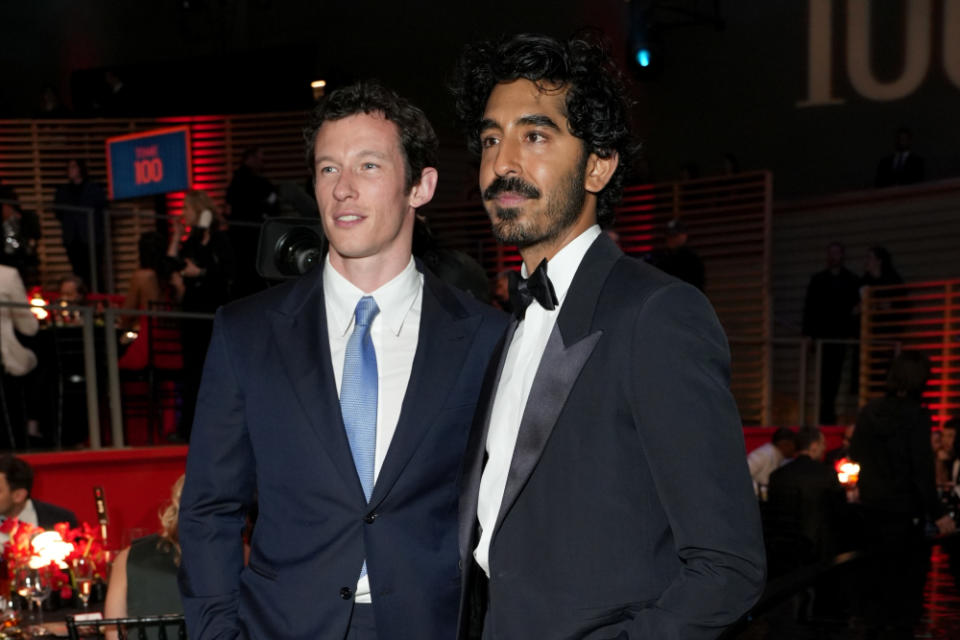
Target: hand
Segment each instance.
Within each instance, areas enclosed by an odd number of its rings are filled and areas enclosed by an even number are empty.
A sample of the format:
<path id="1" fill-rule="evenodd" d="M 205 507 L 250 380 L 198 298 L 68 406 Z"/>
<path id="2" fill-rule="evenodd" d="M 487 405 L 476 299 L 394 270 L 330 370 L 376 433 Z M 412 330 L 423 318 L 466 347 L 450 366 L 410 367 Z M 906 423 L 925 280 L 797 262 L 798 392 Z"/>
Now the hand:
<path id="1" fill-rule="evenodd" d="M 956 525 L 953 519 L 950 515 L 946 515 L 938 519 L 935 523 L 940 534 L 945 535 L 956 532 Z"/>
<path id="2" fill-rule="evenodd" d="M 184 277 L 199 277 L 203 275 L 205 271 L 197 266 L 189 257 L 185 259 L 186 266 L 180 271 L 180 275 Z"/>

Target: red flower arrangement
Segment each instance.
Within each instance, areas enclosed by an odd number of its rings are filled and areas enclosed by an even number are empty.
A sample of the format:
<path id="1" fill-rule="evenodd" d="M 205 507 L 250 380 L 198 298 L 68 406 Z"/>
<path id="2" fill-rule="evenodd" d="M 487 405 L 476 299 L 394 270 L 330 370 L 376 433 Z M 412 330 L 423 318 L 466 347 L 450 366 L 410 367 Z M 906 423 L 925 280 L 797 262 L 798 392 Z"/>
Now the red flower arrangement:
<path id="1" fill-rule="evenodd" d="M 71 576 L 63 569 L 71 566 L 75 558 L 86 557 L 92 564 L 95 577 L 105 580 L 107 571 L 106 554 L 97 529 L 83 522 L 79 528 L 70 529 L 68 522 L 55 524 L 54 529 L 64 541 L 72 546 L 72 550 L 62 559 L 63 567 L 55 560 L 39 569 L 49 582 L 53 591 L 59 591 L 61 598 L 69 599 L 73 593 Z M 9 540 L 3 545 L 3 560 L 7 574 L 6 587 L 10 584 L 9 578 L 13 578 L 17 570 L 28 567 L 32 559 L 40 557 L 33 545 L 33 539 L 45 529 L 12 518 L 5 521 L 0 526 L 0 533 L 8 534 Z"/>

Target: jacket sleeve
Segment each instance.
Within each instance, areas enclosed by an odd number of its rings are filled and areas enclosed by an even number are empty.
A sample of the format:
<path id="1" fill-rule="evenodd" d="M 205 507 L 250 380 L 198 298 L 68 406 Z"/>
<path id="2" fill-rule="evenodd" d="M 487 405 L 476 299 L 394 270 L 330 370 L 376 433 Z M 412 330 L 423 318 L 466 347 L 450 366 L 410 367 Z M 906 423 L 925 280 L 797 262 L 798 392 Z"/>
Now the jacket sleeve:
<path id="1" fill-rule="evenodd" d="M 730 358 L 726 338 L 709 303 L 699 291 L 683 283 L 674 283 L 655 293 L 638 314 L 631 342 L 632 410 L 659 499 L 669 523 L 681 571 L 656 602 L 639 612 L 631 625 L 629 637 L 686 640 L 714 638 L 753 606 L 761 594 L 765 579 L 765 556 L 758 506 L 747 468 L 741 420 L 729 387 Z"/>
<path id="2" fill-rule="evenodd" d="M 242 533 L 247 513 L 253 501 L 256 484 L 253 455 L 244 415 L 244 396 L 231 360 L 226 316 L 222 309 L 217 313 L 199 392 L 187 463 L 186 481 L 182 496 L 179 519 L 179 534 L 182 551 L 179 581 L 189 635 L 192 640 L 232 639 L 239 636 L 237 597 L 243 561 Z"/>

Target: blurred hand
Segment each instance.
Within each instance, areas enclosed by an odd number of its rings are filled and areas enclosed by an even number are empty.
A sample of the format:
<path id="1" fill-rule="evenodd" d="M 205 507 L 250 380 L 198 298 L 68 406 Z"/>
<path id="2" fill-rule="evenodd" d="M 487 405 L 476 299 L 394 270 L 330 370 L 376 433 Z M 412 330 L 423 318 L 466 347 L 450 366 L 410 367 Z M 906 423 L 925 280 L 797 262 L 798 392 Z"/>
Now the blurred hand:
<path id="1" fill-rule="evenodd" d="M 203 275 L 203 270 L 198 267 L 189 257 L 185 259 L 186 266 L 181 270 L 180 274 L 184 277 L 198 277 Z"/>

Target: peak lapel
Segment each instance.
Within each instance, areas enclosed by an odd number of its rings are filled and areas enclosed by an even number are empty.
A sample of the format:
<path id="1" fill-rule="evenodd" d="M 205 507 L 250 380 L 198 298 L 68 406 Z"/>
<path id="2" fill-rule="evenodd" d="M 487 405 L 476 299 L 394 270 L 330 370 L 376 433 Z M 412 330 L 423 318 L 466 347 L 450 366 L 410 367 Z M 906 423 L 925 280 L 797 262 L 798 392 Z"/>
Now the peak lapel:
<path id="1" fill-rule="evenodd" d="M 521 423 L 495 529 L 494 535 L 537 465 L 570 393 L 583 368 L 602 336 L 602 330 L 591 331 L 592 320 L 603 284 L 614 264 L 623 254 L 605 234 L 600 234 L 585 255 L 578 269 L 548 340 L 533 383 Z"/>
<path id="2" fill-rule="evenodd" d="M 358 478 L 343 424 L 331 359 L 321 275 L 322 268 L 314 269 L 315 279 L 308 276 L 301 279 L 291 291 L 286 304 L 268 312 L 275 342 L 288 377 L 303 411 L 304 417 L 320 440 L 332 463 L 344 480 L 345 485 L 354 489 L 359 500 L 366 500 Z"/>

